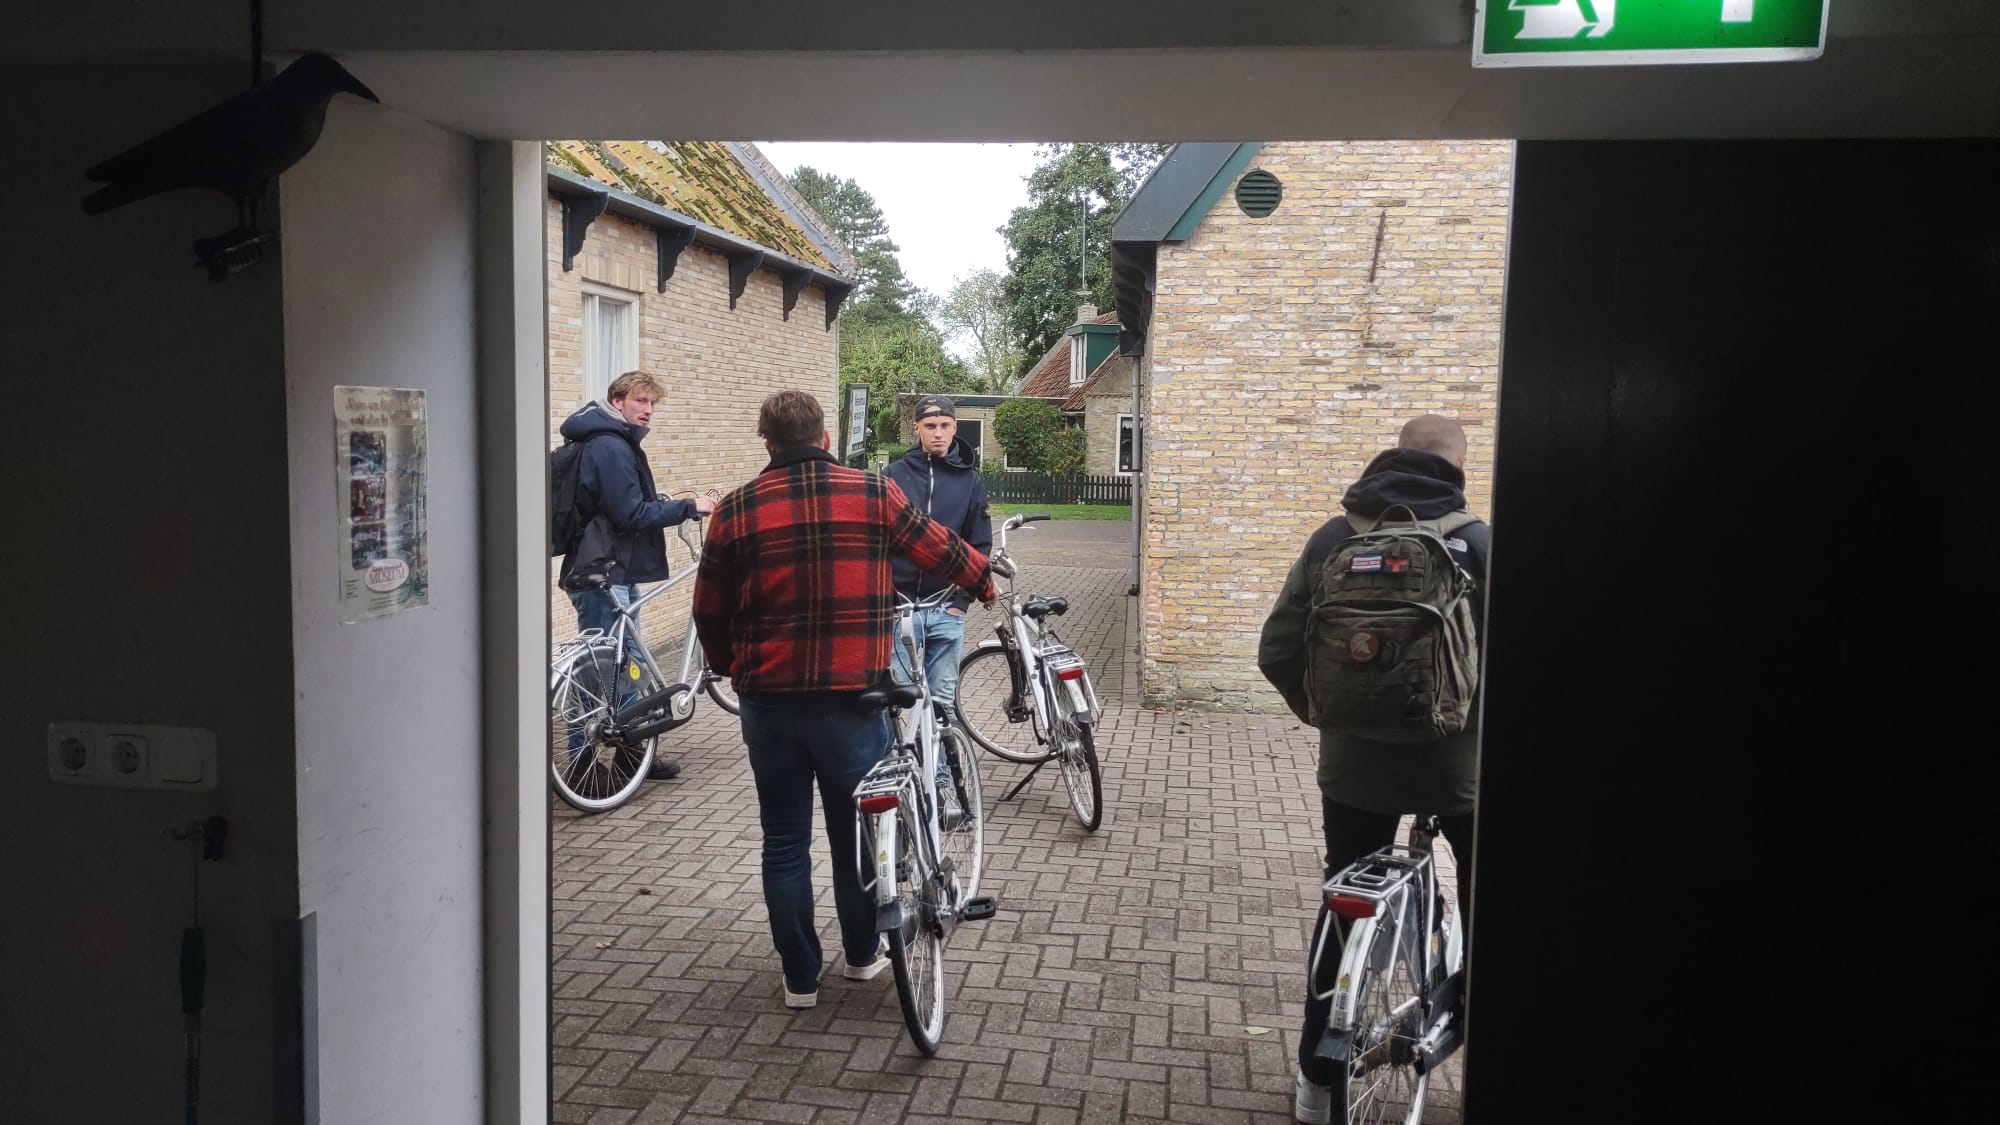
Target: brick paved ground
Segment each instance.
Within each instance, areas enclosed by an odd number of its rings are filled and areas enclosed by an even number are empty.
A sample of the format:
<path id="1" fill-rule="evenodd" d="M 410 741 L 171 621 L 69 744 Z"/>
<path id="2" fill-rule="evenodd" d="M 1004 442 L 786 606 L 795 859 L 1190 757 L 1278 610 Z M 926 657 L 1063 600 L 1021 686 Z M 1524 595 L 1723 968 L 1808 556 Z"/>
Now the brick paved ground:
<path id="1" fill-rule="evenodd" d="M 1012 803 L 992 805 L 1024 767 L 983 759 L 989 812 L 985 891 L 1001 901 L 998 918 L 958 929 L 948 949 L 949 1017 L 939 1055 L 925 1060 L 907 1043 L 890 974 L 857 984 L 829 971 L 816 1010 L 786 1011 L 760 891 L 754 790 L 733 718 L 713 707 L 662 745 L 687 765 L 680 780 L 647 786 L 627 807 L 590 818 L 555 804 L 553 963 L 556 1121 L 565 1123 L 846 1122 L 1288 1122 L 1303 960 L 1319 870 L 1311 732 L 1269 717 L 1171 714 L 1140 709 L 1131 671 L 1124 524 L 1101 525 L 1099 566 L 1078 551 L 1087 531 L 1018 540 L 1023 588 L 1072 598 L 1063 636 L 1089 657 L 1106 713 L 1097 740 L 1105 759 L 1105 825 L 1093 836 L 1078 829 L 1049 769 Z M 824 945 L 838 952 L 823 843 L 814 859 Z M 1434 1121 L 1456 1121 L 1456 1067 L 1433 1087 Z M 968 636 L 983 636 L 994 620 L 975 609 Z"/>

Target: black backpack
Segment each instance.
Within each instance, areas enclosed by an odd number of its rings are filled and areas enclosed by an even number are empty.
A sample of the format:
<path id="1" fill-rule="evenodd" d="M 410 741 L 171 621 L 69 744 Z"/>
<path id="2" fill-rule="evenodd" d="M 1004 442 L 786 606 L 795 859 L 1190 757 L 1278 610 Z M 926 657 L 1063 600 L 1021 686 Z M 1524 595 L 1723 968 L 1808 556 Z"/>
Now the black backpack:
<path id="1" fill-rule="evenodd" d="M 582 535 L 584 524 L 576 509 L 576 497 L 580 475 L 582 453 L 589 440 L 596 437 L 613 435 L 593 434 L 581 441 L 567 440 L 550 453 L 550 484 L 551 506 L 550 529 L 550 553 L 552 557 L 570 554 Z"/>

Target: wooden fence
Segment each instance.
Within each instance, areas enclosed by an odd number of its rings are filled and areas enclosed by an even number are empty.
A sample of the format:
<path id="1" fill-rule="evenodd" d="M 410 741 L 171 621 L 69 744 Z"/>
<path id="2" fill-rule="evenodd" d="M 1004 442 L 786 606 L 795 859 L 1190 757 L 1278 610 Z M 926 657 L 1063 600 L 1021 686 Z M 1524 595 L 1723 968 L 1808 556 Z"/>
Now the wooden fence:
<path id="1" fill-rule="evenodd" d="M 1034 472 L 1009 472 L 987 477 L 987 493 L 990 502 L 1008 504 L 1091 504 L 1124 505 L 1132 503 L 1131 477 L 1114 475 L 1077 475 L 1055 476 Z"/>

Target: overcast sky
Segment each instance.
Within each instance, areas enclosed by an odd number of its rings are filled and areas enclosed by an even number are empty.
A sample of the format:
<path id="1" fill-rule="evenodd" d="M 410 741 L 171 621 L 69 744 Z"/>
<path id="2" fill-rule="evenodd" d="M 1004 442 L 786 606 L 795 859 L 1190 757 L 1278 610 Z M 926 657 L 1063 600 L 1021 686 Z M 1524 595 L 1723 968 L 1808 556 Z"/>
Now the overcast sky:
<path id="1" fill-rule="evenodd" d="M 947 293 L 954 279 L 981 267 L 1006 272 L 1004 243 L 997 232 L 1013 209 L 1026 203 L 1025 176 L 1034 168 L 1034 144 L 758 143 L 758 147 L 787 176 L 802 164 L 854 181 L 873 196 L 882 209 L 906 275 L 918 287 L 941 294 Z"/>

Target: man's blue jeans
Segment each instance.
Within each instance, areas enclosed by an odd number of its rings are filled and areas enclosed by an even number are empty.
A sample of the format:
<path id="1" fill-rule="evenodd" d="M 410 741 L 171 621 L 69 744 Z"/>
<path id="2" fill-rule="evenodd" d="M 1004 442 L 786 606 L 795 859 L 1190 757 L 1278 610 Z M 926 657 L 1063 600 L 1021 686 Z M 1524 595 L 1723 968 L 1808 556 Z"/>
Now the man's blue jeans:
<path id="1" fill-rule="evenodd" d="M 835 903 L 846 961 L 857 966 L 873 962 L 877 948 L 876 913 L 872 899 L 863 892 L 856 864 L 854 789 L 873 765 L 886 757 L 890 736 L 884 713 L 863 711 L 850 698 L 791 702 L 781 695 L 741 696 L 741 725 L 756 785 L 763 833 L 762 876 L 770 927 L 788 987 L 794 992 L 812 991 L 823 967 L 823 954 L 814 918 L 814 893 L 811 876 L 812 796 L 817 781 L 829 845 Z"/>
<path id="2" fill-rule="evenodd" d="M 597 629 L 609 636 L 616 623 L 619 609 L 631 605 L 638 597 L 637 586 L 629 585 L 612 585 L 608 590 L 593 588 L 566 592 L 576 610 L 579 631 Z M 629 702 L 636 694 L 636 682 L 622 674 L 617 678 L 621 688 L 618 699 L 610 701 L 614 706 Z M 568 746 L 572 763 L 580 757 L 585 748 L 581 730 L 573 727 L 569 734 Z M 635 616 L 634 627 L 628 630 L 623 651 L 628 658 L 637 662 L 639 641 Z"/>
<path id="3" fill-rule="evenodd" d="M 965 618 L 940 607 L 916 612 L 915 623 L 924 644 L 925 673 L 932 698 L 939 706 L 948 710 L 955 699 Z M 898 682 L 913 683 L 912 666 L 899 634 L 893 645 L 892 672 Z M 940 791 L 949 785 L 948 764 L 941 755 L 935 772 Z"/>

